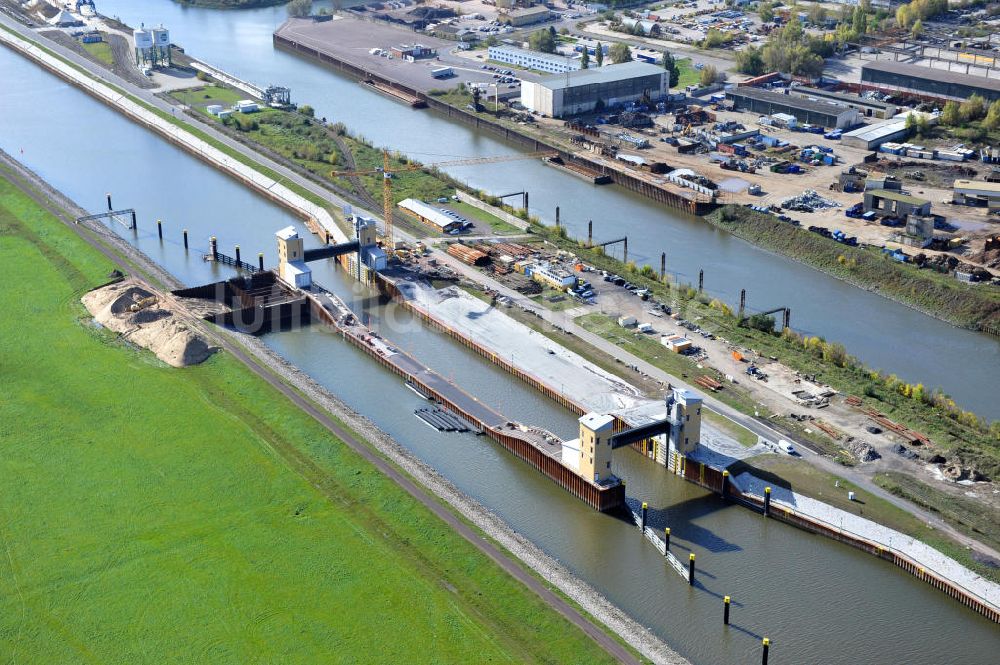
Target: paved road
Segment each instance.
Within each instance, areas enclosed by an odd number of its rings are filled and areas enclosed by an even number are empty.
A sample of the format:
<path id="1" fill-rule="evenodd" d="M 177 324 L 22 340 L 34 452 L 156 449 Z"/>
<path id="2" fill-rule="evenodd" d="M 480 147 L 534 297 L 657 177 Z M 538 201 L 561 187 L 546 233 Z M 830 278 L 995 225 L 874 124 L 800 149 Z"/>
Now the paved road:
<path id="1" fill-rule="evenodd" d="M 527 298 L 439 250 L 432 250 L 434 257 L 473 281 L 491 288 L 509 297 L 520 305 L 538 313 L 542 318 L 569 331 L 604 352 L 656 379 L 680 387 L 701 391 L 576 324 L 564 313 L 541 308 Z M 989 547 L 956 531 L 933 514 L 889 493 L 873 483 L 869 477 L 848 468 L 835 465 L 825 457 L 812 453 L 802 442 L 796 441 L 805 458 L 824 470 L 845 477 L 872 495 L 877 496 L 910 513 L 979 551 L 999 559 L 1000 553 Z M 198 122 L 195 127 L 235 150 L 244 154 L 283 177 L 287 182 L 293 182 L 338 207 L 342 207 L 348 202 L 310 179 L 230 138 L 210 125 Z M 176 107 L 157 97 L 153 91 L 142 89 L 99 67 L 87 59 L 33 32 L 28 37 L 45 43 L 46 47 L 83 68 L 96 78 L 112 83 L 166 112 L 175 113 Z M 706 394 L 704 398 L 705 406 L 771 441 L 790 437 Z M 0 22 L 18 33 L 30 32 L 5 15 L 0 14 Z M 364 216 L 381 219 L 381 215 L 360 208 L 352 201 L 354 209 Z M 402 239 L 413 243 L 417 238 L 402 231 L 397 226 L 396 233 Z M 194 122 L 176 115 L 189 124 Z"/>
<path id="2" fill-rule="evenodd" d="M 556 594 L 510 555 L 460 519 L 457 514 L 441 503 L 437 498 L 351 433 L 343 428 L 325 411 L 320 409 L 292 386 L 281 379 L 231 339 L 227 333 L 219 336 L 222 347 L 246 366 L 255 374 L 277 390 L 386 476 L 395 482 L 414 498 L 510 575 L 533 591 L 552 608 L 594 640 L 609 654 L 622 663 L 639 664 L 639 660 L 617 640 L 582 614 L 565 600 Z M 72 215 L 62 214 L 25 180 L 17 179 L 15 183 L 22 191 L 38 203 L 52 212 L 81 238 L 117 265 L 122 265 L 125 259 L 93 236 L 84 226 L 73 223 Z M 289 451 L 274 448 L 299 473 L 303 459 L 288 460 Z M 310 472 L 323 474 L 322 470 L 313 465 Z"/>

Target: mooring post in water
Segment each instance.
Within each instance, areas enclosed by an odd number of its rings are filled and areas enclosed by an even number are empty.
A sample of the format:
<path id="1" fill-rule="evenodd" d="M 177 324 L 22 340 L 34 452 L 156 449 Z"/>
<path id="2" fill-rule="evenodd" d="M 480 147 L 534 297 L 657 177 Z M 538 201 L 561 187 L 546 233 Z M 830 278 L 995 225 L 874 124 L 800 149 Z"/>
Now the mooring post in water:
<path id="1" fill-rule="evenodd" d="M 134 210 L 132 210 L 131 213 L 131 229 L 136 231 L 137 227 L 137 223 L 136 214 Z M 161 238 L 162 240 L 162 235 Z"/>
<path id="2" fill-rule="evenodd" d="M 555 218 L 555 226 L 558 228 L 560 225 L 560 207 L 556 205 Z"/>
<path id="3" fill-rule="evenodd" d="M 163 237 L 162 222 L 161 220 L 157 220 L 157 227 L 158 237 L 162 242 Z"/>
<path id="4" fill-rule="evenodd" d="M 660 271 L 660 277 L 661 281 L 665 281 L 665 263 L 666 257 L 665 252 L 661 252 Z"/>
<path id="5" fill-rule="evenodd" d="M 769 638 L 765 637 L 762 640 L 762 665 L 768 665 L 768 657 L 770 642 Z"/>
<path id="6" fill-rule="evenodd" d="M 529 204 L 529 193 L 525 190 L 523 193 L 523 208 L 525 212 L 528 212 Z"/>
<path id="7" fill-rule="evenodd" d="M 258 262 L 259 270 L 262 271 L 264 270 L 264 255 L 262 251 L 258 255 Z"/>
<path id="8" fill-rule="evenodd" d="M 739 315 L 738 317 L 741 322 L 743 318 L 745 310 L 746 294 L 746 290 L 741 288 L 740 296 L 739 311 Z"/>
<path id="9" fill-rule="evenodd" d="M 587 246 L 590 247 L 592 246 L 592 238 L 593 224 L 592 220 L 588 220 L 588 237 Z"/>
<path id="10" fill-rule="evenodd" d="M 210 254 L 213 261 L 218 261 L 217 239 L 214 235 L 210 239 Z"/>
<path id="11" fill-rule="evenodd" d="M 185 250 L 188 250 L 189 246 L 188 239 L 188 233 L 187 229 L 183 229 L 183 245 Z"/>
<path id="12" fill-rule="evenodd" d="M 771 487 L 769 486 L 764 488 L 764 515 L 765 517 L 769 516 L 770 510 L 771 491 Z"/>
<path id="13" fill-rule="evenodd" d="M 726 595 L 724 598 L 724 625 L 729 625 L 730 621 L 730 596 Z"/>
<path id="14" fill-rule="evenodd" d="M 728 492 L 728 486 L 729 474 L 728 470 L 723 470 L 722 475 L 721 495 L 724 500 L 727 496 Z"/>
<path id="15" fill-rule="evenodd" d="M 106 193 L 107 204 L 109 212 L 113 210 L 112 203 L 111 193 Z"/>
<path id="16" fill-rule="evenodd" d="M 704 270 L 700 268 L 699 273 L 698 291 L 700 294 L 703 290 L 704 274 Z"/>
<path id="17" fill-rule="evenodd" d="M 784 313 L 783 329 L 790 328 L 790 308 L 786 307 Z"/>
<path id="18" fill-rule="evenodd" d="M 670 527 L 665 527 L 665 555 L 669 552 L 670 542 L 671 531 Z"/>
<path id="19" fill-rule="evenodd" d="M 692 551 L 689 555 L 688 577 L 689 585 L 694 585 L 695 563 L 695 555 Z"/>
<path id="20" fill-rule="evenodd" d="M 641 516 L 641 520 L 640 527 L 642 532 L 644 532 L 646 527 L 647 519 L 648 504 L 644 501 L 642 504 Z"/>
<path id="21" fill-rule="evenodd" d="M 237 264 L 239 264 L 241 260 L 241 253 L 240 246 L 236 244 L 235 249 L 235 256 Z"/>
<path id="22" fill-rule="evenodd" d="M 627 235 L 624 239 L 623 263 L 627 264 L 628 262 L 628 240 Z"/>

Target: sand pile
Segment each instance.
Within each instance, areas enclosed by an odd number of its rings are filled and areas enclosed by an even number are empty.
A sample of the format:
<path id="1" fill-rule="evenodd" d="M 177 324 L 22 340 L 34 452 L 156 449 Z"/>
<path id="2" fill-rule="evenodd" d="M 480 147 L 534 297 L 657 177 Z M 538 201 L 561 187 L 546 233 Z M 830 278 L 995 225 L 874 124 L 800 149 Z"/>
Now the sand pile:
<path id="1" fill-rule="evenodd" d="M 185 322 L 163 307 L 161 297 L 134 281 L 123 281 L 84 294 L 82 301 L 97 322 L 132 342 L 154 352 L 158 358 L 175 367 L 180 367 L 201 363 L 217 350 L 211 346 Z"/>

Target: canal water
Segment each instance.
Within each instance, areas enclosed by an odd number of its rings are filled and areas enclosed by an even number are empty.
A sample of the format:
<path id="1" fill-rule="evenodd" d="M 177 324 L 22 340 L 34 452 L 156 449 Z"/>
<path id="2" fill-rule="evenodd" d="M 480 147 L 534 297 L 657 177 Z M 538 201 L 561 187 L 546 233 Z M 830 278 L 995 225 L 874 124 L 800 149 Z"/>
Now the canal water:
<path id="1" fill-rule="evenodd" d="M 557 204 L 568 229 L 579 238 L 586 235 L 587 219 L 593 219 L 597 239 L 630 236 L 630 258 L 659 267 L 659 253 L 667 253 L 668 269 L 682 281 L 696 282 L 699 270 L 704 268 L 707 291 L 731 304 L 738 302 L 740 289 L 746 287 L 749 309 L 761 311 L 781 306 L 791 307 L 793 328 L 840 342 L 871 367 L 893 372 L 906 380 L 944 389 L 964 407 L 991 419 L 1000 418 L 1000 402 L 994 390 L 996 373 L 1000 368 L 1000 340 L 960 329 L 753 246 L 699 220 L 662 207 L 617 187 L 596 187 L 532 160 L 496 164 L 447 168 L 448 172 L 476 187 L 499 194 L 529 189 L 532 212 L 551 224 Z M 287 18 L 284 7 L 234 12 L 192 8 L 170 1 L 101 0 L 99 10 L 107 16 L 119 16 L 130 25 L 163 23 L 189 54 L 259 84 L 277 83 L 291 87 L 293 99 L 313 106 L 319 116 L 345 123 L 352 130 L 377 144 L 390 146 L 427 163 L 458 157 L 512 154 L 517 148 L 426 110 L 413 110 L 307 60 L 272 48 L 271 32 Z"/>
<path id="2" fill-rule="evenodd" d="M 629 496 L 650 502 L 655 527 L 671 526 L 673 549 L 682 559 L 688 550 L 697 554 L 699 584 L 691 589 L 629 524 L 593 511 L 485 438 L 434 432 L 411 414 L 422 402 L 399 381 L 343 341 L 317 328 L 268 335 L 265 341 L 490 509 L 698 665 L 757 662 L 762 635 L 773 639 L 772 663 L 977 663 L 1000 646 L 1000 633 L 994 625 L 899 570 L 857 551 L 730 506 L 628 450 L 616 455 L 615 472 L 628 480 Z M 105 192 L 112 191 L 116 206 L 137 208 L 140 231 L 117 230 L 189 285 L 233 275 L 200 259 L 210 235 L 218 235 L 223 250 L 238 242 L 249 255 L 263 249 L 273 265 L 274 230 L 292 223 L 313 243 L 312 238 L 292 216 L 10 52 L 0 48 L 0 71 L 4 72 L 9 92 L 0 98 L 0 146 L 90 210 L 103 209 Z M 566 436 L 574 431 L 573 416 L 439 333 L 420 326 L 398 307 L 373 304 L 365 312 L 397 343 L 486 402 L 527 421 Z M 372 300 L 345 276 L 320 263 L 316 279 L 361 306 Z M 722 595 L 734 597 L 733 624 L 728 630 L 721 626 Z M 186 254 L 179 242 L 182 226 L 192 231 L 193 248 Z M 165 219 L 166 239 L 162 245 L 156 237 L 153 216 Z"/>

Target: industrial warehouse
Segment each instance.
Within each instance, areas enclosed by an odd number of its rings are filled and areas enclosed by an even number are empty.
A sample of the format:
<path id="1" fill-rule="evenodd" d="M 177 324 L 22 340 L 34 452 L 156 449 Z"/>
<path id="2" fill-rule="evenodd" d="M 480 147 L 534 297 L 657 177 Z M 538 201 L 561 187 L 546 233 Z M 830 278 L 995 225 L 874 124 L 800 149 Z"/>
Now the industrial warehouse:
<path id="1" fill-rule="evenodd" d="M 940 100 L 964 101 L 974 94 L 978 94 L 989 102 L 1000 98 L 1000 80 L 996 79 L 904 63 L 884 61 L 877 61 L 864 64 L 861 73 L 861 85 L 863 89 L 875 89 L 883 91 L 908 94 L 916 97 Z"/>
<path id="2" fill-rule="evenodd" d="M 460 230 L 463 226 L 462 222 L 449 216 L 442 211 L 415 199 L 409 198 L 401 201 L 398 204 L 400 208 L 410 213 L 423 223 L 443 232 L 448 233 Z"/>
<path id="3" fill-rule="evenodd" d="M 790 88 L 790 94 L 809 99 L 828 100 L 833 103 L 851 108 L 856 108 L 863 116 L 881 119 L 890 119 L 900 110 L 897 105 L 872 99 L 867 99 L 854 95 L 817 88 L 800 86 Z"/>
<path id="4" fill-rule="evenodd" d="M 726 97 L 734 102 L 734 109 L 769 115 L 783 113 L 794 116 L 800 123 L 806 123 L 828 128 L 837 128 L 841 129 L 858 124 L 861 116 L 857 108 L 852 108 L 829 101 L 823 101 L 800 97 L 796 95 L 779 93 L 759 88 L 745 86 L 726 92 Z"/>
<path id="5" fill-rule="evenodd" d="M 973 181 L 965 179 L 959 179 L 954 182 L 953 190 L 954 194 L 954 203 L 973 206 L 983 206 L 992 209 L 1000 210 L 1000 182 Z"/>
<path id="6" fill-rule="evenodd" d="M 546 116 L 559 117 L 592 111 L 598 106 L 622 104 L 639 100 L 644 94 L 655 100 L 664 96 L 668 90 L 666 73 L 662 67 L 644 62 L 628 62 L 614 65 L 545 77 L 538 81 L 522 81 L 521 104 L 528 109 Z"/>
<path id="7" fill-rule="evenodd" d="M 581 67 L 580 60 L 556 54 L 549 54 L 511 46 L 489 46 L 488 51 L 488 60 L 510 64 L 527 69 L 551 73 L 564 73 L 568 71 L 578 71 Z"/>

